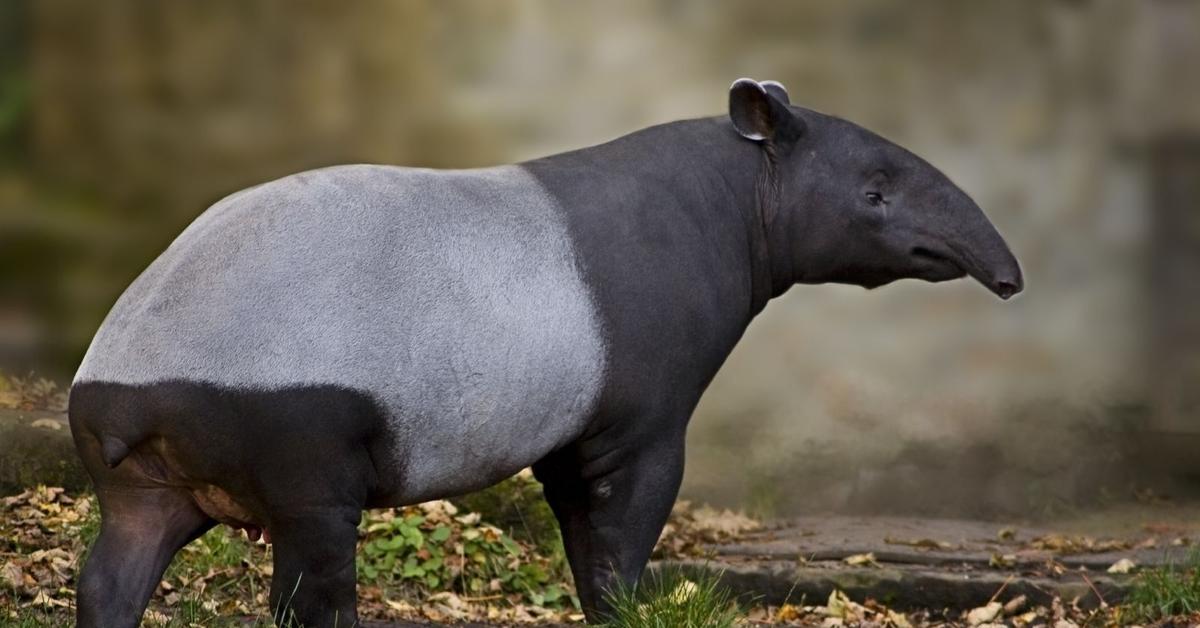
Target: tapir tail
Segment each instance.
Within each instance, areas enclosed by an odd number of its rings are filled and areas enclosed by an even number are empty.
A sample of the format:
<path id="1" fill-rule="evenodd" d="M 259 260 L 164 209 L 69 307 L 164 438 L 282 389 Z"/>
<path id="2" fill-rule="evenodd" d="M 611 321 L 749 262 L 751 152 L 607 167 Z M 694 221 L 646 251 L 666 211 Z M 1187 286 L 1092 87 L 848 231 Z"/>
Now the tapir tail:
<path id="1" fill-rule="evenodd" d="M 131 448 L 124 442 L 116 436 L 101 434 L 99 437 L 101 447 L 102 461 L 110 468 L 114 468 L 124 459 L 129 455 Z"/>
<path id="2" fill-rule="evenodd" d="M 132 403 L 128 395 L 118 394 L 118 387 L 96 382 L 76 383 L 70 390 L 68 405 L 68 418 L 77 450 L 87 463 L 90 452 L 98 451 L 100 461 L 110 469 L 117 467 L 138 445 L 150 436 L 150 421 L 145 410 Z"/>

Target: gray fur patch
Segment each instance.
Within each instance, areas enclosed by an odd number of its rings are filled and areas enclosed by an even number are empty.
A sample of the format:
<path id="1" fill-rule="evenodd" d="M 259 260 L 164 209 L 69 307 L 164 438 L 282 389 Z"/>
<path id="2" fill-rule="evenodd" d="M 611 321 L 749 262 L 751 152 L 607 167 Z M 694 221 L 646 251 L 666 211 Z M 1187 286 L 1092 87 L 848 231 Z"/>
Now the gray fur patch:
<path id="1" fill-rule="evenodd" d="M 581 274 L 560 208 L 536 180 L 518 166 L 462 171 L 439 171 L 360 165 L 336 167 L 294 175 L 232 195 L 203 213 L 122 295 L 97 333 L 75 380 L 144 385 L 171 380 L 204 382 L 241 389 L 268 390 L 307 384 L 335 384 L 370 393 L 388 412 L 399 478 L 380 478 L 399 503 L 475 489 L 507 476 L 580 435 L 602 386 L 606 354 L 596 309 Z"/>

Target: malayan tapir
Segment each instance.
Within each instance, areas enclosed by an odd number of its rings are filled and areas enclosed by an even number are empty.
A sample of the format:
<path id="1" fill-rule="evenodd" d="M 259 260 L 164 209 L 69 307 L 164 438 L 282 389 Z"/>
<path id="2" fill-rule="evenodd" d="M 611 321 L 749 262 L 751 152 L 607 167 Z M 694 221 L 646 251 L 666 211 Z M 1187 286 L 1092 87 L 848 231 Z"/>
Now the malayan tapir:
<path id="1" fill-rule="evenodd" d="M 95 484 L 102 515 L 101 531 L 78 581 L 78 623 L 86 628 L 135 626 L 174 553 L 218 522 L 268 536 L 274 544 L 272 607 L 285 606 L 305 626 L 351 625 L 356 621 L 355 546 L 362 509 L 415 503 L 479 490 L 531 465 L 559 522 L 583 609 L 592 621 L 605 615 L 605 588 L 639 577 L 672 507 L 683 473 L 686 424 L 706 387 L 756 314 L 796 283 L 840 282 L 873 288 L 903 278 L 943 281 L 970 275 L 1003 299 L 1023 290 L 1020 265 L 979 207 L 941 172 L 903 148 L 844 120 L 792 105 L 781 84 L 740 78 L 730 88 L 728 116 L 664 123 L 597 146 L 515 165 L 469 170 L 434 170 L 373 165 L 338 166 L 296 174 L 233 194 L 202 213 L 119 298 L 86 352 L 70 393 L 69 417 L 76 446 Z"/>

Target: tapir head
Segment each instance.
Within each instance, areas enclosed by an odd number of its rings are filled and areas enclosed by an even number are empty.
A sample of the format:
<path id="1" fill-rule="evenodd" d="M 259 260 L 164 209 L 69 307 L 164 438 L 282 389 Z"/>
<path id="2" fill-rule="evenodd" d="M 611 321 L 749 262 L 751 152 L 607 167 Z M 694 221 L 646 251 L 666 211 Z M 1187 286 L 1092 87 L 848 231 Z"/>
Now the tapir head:
<path id="1" fill-rule="evenodd" d="M 971 276 L 1005 300 L 1024 288 L 1019 264 L 1000 235 L 974 201 L 936 168 L 902 147 L 847 121 L 790 105 L 787 93 L 779 83 L 738 79 L 730 88 L 730 117 L 738 133 L 747 140 L 762 144 L 768 160 L 766 181 L 760 182 L 760 193 L 773 197 L 763 205 L 772 266 L 787 265 L 790 278 L 799 283 L 839 282 L 872 288 L 906 277 L 935 282 Z"/>

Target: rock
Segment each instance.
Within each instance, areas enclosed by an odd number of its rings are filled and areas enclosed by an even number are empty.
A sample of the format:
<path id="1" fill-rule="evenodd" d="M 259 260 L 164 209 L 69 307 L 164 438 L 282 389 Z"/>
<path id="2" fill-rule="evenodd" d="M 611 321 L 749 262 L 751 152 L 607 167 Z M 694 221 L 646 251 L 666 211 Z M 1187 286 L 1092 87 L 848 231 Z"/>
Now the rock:
<path id="1" fill-rule="evenodd" d="M 91 484 L 77 456 L 65 415 L 7 409 L 0 409 L 0 496 L 16 493 L 27 487 L 40 484 L 63 487 L 72 492 L 84 490 Z"/>
<path id="2" fill-rule="evenodd" d="M 1009 573 L 993 570 L 963 573 L 926 566 L 904 566 L 882 563 L 877 567 L 850 567 L 839 561 L 799 563 L 793 560 L 766 560 L 724 561 L 719 559 L 665 560 L 653 562 L 649 569 L 679 569 L 685 572 L 709 571 L 719 573 L 721 582 L 740 598 L 766 605 L 780 605 L 801 599 L 824 600 L 835 590 L 843 591 L 850 599 L 860 600 L 871 599 L 892 601 L 888 604 L 898 611 L 932 608 L 967 610 L 988 605 L 995 592 L 1003 585 L 1009 594 L 1037 605 L 1049 604 L 1055 596 L 1068 600 L 1078 598 L 1082 607 L 1097 604 L 1096 598 L 1086 583 L 1081 580 L 1019 575 L 1009 580 Z M 1121 600 L 1127 595 L 1130 585 L 1128 578 L 1095 575 L 1091 581 L 1110 604 Z M 1003 607 L 997 602 L 998 616 Z"/>

